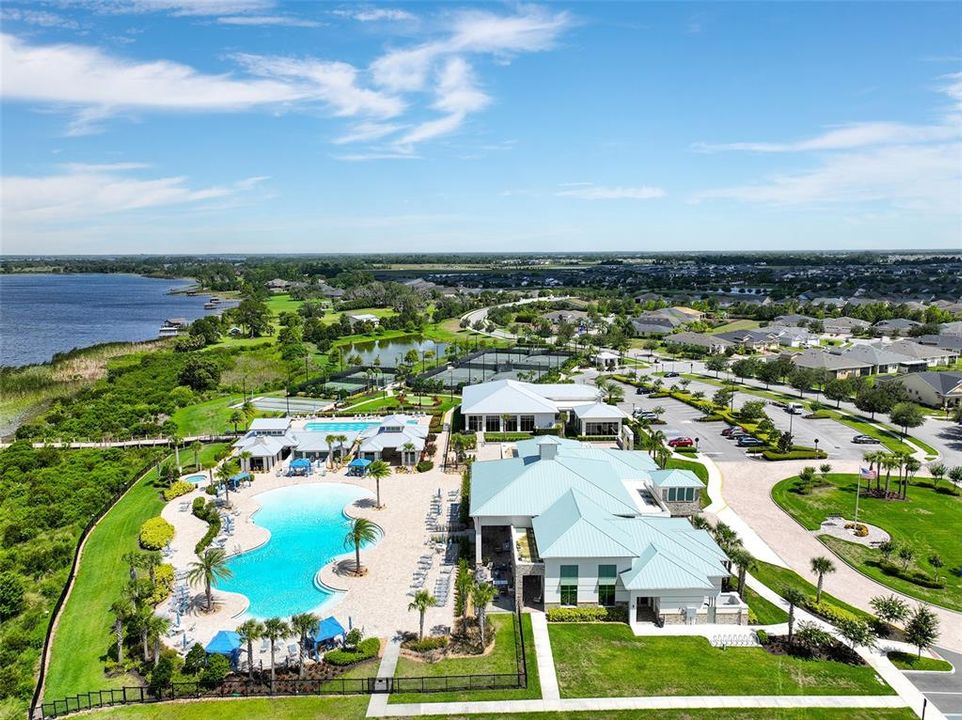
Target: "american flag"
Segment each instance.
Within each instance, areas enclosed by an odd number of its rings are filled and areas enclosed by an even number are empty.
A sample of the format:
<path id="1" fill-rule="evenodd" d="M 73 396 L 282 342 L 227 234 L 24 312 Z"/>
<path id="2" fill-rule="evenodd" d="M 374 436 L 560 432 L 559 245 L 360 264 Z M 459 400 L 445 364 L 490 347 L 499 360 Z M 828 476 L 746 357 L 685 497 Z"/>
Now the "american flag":
<path id="1" fill-rule="evenodd" d="M 877 473 L 875 470 L 864 468 L 860 468 L 860 475 L 861 479 L 871 480 L 875 480 L 877 477 Z"/>

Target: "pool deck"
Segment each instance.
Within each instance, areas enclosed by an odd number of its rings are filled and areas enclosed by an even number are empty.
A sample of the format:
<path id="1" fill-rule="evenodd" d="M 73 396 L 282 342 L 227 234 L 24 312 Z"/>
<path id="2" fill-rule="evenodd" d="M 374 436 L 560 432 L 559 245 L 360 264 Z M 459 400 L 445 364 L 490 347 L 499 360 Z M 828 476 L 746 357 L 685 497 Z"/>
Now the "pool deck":
<path id="1" fill-rule="evenodd" d="M 252 485 L 230 493 L 231 511 L 234 515 L 234 534 L 228 538 L 225 549 L 231 555 L 254 549 L 269 540 L 269 532 L 254 523 L 252 517 L 258 508 L 257 495 L 274 489 L 306 484 L 345 483 L 363 488 L 371 494 L 345 508 L 346 515 L 371 519 L 385 531 L 377 545 L 361 551 L 361 560 L 368 573 L 363 578 L 337 571 L 337 560 L 318 568 L 321 581 L 333 589 L 346 591 L 342 598 L 327 614 L 333 614 L 346 628 L 349 622 L 362 628 L 366 635 L 388 639 L 400 631 L 417 631 L 419 614 L 406 608 L 412 599 L 407 593 L 420 556 L 432 551 L 429 542 L 432 533 L 425 528 L 425 518 L 432 500 L 440 488 L 446 513 L 448 492 L 460 488 L 460 475 L 442 473 L 437 467 L 429 472 L 395 474 L 381 480 L 382 510 L 374 507 L 375 481 L 371 478 L 347 477 L 345 468 L 305 477 L 279 477 L 272 473 L 255 473 Z M 205 612 L 203 586 L 190 588 L 195 600 L 180 624 L 188 630 L 189 642 L 207 643 L 218 630 L 235 629 L 244 619 L 248 599 L 242 595 L 214 590 L 215 611 Z M 168 503 L 161 515 L 174 525 L 176 533 L 170 547 L 174 553 L 164 560 L 172 564 L 177 572 L 185 570 L 195 560 L 194 547 L 206 531 L 208 524 L 193 516 L 189 508 L 195 497 L 208 497 L 201 487 Z M 453 612 L 453 586 L 446 606 L 428 609 L 425 628 L 451 624 Z M 433 593 L 441 562 L 438 557 L 423 587 Z M 168 645 L 181 647 L 182 635 L 167 639 Z M 269 653 L 258 654 L 259 642 L 255 647 L 255 662 L 261 658 L 267 664 Z M 446 440 L 442 432 L 437 439 L 438 449 L 445 447 Z M 345 550 L 345 558 L 353 565 L 353 550 Z M 159 607 L 160 612 L 167 613 L 171 606 L 166 602 Z"/>

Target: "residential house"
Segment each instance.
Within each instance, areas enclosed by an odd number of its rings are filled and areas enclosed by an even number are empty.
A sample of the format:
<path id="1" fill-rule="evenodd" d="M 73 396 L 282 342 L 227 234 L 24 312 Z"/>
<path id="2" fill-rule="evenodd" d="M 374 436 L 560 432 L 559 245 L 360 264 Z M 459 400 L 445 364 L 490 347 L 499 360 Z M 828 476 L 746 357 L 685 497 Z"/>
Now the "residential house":
<path id="1" fill-rule="evenodd" d="M 916 341 L 922 344 L 962 353 L 962 335 L 942 334 L 937 335 L 926 335 L 915 338 Z"/>
<path id="2" fill-rule="evenodd" d="M 517 457 L 473 463 L 470 513 L 474 523 L 477 566 L 496 568 L 495 582 L 514 586 L 516 597 L 525 602 L 543 602 L 544 607 L 626 605 L 633 629 L 653 624 L 747 624 L 748 608 L 735 593 L 722 592 L 722 582 L 728 575 L 726 556 L 706 531 L 694 528 L 685 518 L 675 517 L 664 497 L 681 497 L 681 507 L 698 506 L 698 494 L 704 490 L 698 478 L 686 471 L 661 472 L 645 453 L 595 447 L 547 436 L 517 443 Z"/>
<path id="3" fill-rule="evenodd" d="M 893 318 L 876 322 L 871 328 L 885 335 L 903 335 L 912 329 L 922 324 L 913 320 L 902 318 Z"/>
<path id="4" fill-rule="evenodd" d="M 956 362 L 960 352 L 935 346 L 925 345 L 909 340 L 900 340 L 887 345 L 888 350 L 906 357 L 906 369 L 910 371 L 950 365 Z"/>
<path id="5" fill-rule="evenodd" d="M 905 360 L 905 356 L 891 351 L 885 346 L 877 343 L 859 343 L 843 351 L 832 351 L 842 357 L 854 361 L 870 365 L 870 374 L 884 374 L 898 372 L 901 364 Z"/>
<path id="6" fill-rule="evenodd" d="M 768 326 L 768 330 L 774 335 L 779 345 L 783 347 L 797 348 L 810 347 L 815 347 L 819 345 L 819 337 L 809 331 L 805 328 L 794 326 L 788 326 L 784 327 L 780 326 Z"/>
<path id="7" fill-rule="evenodd" d="M 346 313 L 345 315 L 352 326 L 363 323 L 370 323 L 374 325 L 378 325 L 380 321 L 379 317 L 373 314 L 367 313 Z"/>
<path id="8" fill-rule="evenodd" d="M 962 335 L 962 321 L 955 321 L 953 322 L 942 324 L 941 333 L 947 335 Z"/>
<path id="9" fill-rule="evenodd" d="M 818 321 L 813 317 L 797 314 L 787 314 L 778 316 L 768 324 L 767 328 L 773 328 L 777 326 L 782 327 L 807 327 L 809 323 Z"/>
<path id="10" fill-rule="evenodd" d="M 836 337 L 847 337 L 852 335 L 854 331 L 868 328 L 870 323 L 860 319 L 844 316 L 836 318 L 826 318 L 822 320 L 823 334 Z"/>
<path id="11" fill-rule="evenodd" d="M 962 373 L 956 372 L 943 372 L 923 371 L 900 376 L 898 380 L 905 390 L 908 397 L 913 401 L 930 407 L 947 409 L 959 406 L 962 402 Z"/>
<path id="12" fill-rule="evenodd" d="M 755 351 L 774 350 L 779 347 L 779 342 L 776 335 L 771 331 L 763 329 L 757 330 L 737 330 L 718 333 L 714 337 L 729 341 L 733 345 L 742 350 L 747 351 Z"/>
<path id="13" fill-rule="evenodd" d="M 735 345 L 731 341 L 716 335 L 689 332 L 685 331 L 666 336 L 664 340 L 665 345 L 677 349 L 690 349 L 708 354 L 715 354 L 722 353 Z"/>
<path id="14" fill-rule="evenodd" d="M 823 371 L 832 379 L 842 379 L 871 374 L 872 366 L 865 362 L 851 358 L 817 349 L 811 349 L 791 356 L 791 360 L 797 367 Z"/>

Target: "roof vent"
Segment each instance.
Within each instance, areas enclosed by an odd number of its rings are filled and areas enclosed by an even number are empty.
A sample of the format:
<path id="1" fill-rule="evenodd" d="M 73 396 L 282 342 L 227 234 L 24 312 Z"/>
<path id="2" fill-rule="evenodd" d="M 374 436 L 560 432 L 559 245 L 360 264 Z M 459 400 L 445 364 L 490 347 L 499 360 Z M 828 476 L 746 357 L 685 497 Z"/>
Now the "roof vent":
<path id="1" fill-rule="evenodd" d="M 560 444 L 554 437 L 546 437 L 538 441 L 539 453 L 540 460 L 551 460 L 556 458 L 558 453 L 558 448 Z"/>

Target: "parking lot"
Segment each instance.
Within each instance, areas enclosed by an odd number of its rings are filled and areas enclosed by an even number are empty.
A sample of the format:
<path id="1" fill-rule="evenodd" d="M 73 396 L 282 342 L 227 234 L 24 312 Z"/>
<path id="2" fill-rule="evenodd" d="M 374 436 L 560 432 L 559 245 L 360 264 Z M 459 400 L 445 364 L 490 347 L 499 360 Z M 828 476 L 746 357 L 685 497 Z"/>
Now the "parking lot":
<path id="1" fill-rule="evenodd" d="M 962 654 L 950 652 L 943 649 L 938 649 L 939 654 L 954 665 L 956 669 L 954 673 L 911 672 L 906 674 L 909 680 L 945 715 L 948 720 L 957 720 L 962 718 Z"/>

